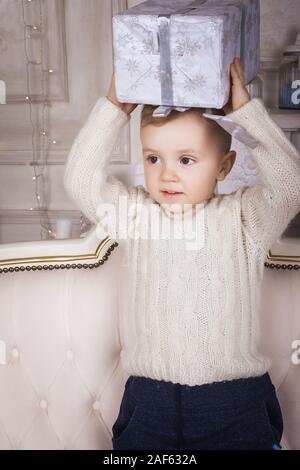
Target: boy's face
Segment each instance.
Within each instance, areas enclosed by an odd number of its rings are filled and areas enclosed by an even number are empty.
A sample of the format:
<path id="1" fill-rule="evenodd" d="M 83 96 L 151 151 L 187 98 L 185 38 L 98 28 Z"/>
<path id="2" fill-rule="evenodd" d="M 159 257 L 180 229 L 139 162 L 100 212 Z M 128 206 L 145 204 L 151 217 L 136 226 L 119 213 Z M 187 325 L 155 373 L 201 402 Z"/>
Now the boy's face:
<path id="1" fill-rule="evenodd" d="M 234 162 L 236 152 L 230 152 L 223 158 L 208 129 L 207 123 L 200 117 L 193 114 L 182 113 L 177 119 L 167 122 L 160 127 L 151 125 L 141 128 L 140 134 L 143 151 L 144 172 L 147 189 L 153 199 L 160 204 L 179 204 L 181 209 L 186 204 L 197 204 L 213 197 L 217 180 L 222 180 L 230 170 Z M 175 191 L 180 193 L 172 196 L 163 192 L 164 190 Z"/>

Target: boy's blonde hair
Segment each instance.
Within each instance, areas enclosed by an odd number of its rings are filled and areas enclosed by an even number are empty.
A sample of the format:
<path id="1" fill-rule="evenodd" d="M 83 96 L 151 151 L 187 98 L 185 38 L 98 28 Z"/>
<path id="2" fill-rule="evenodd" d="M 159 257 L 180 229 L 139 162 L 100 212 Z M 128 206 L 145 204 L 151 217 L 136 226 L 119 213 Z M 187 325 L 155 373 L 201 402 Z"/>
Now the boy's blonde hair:
<path id="1" fill-rule="evenodd" d="M 193 107 L 182 113 L 182 112 L 173 109 L 168 116 L 164 117 L 153 117 L 152 115 L 153 111 L 157 108 L 158 105 L 144 104 L 141 112 L 140 125 L 141 128 L 145 127 L 148 125 L 153 125 L 159 127 L 166 123 L 174 120 L 178 118 L 183 114 L 192 114 L 196 115 L 206 122 L 211 135 L 215 136 L 217 142 L 222 156 L 230 151 L 232 142 L 232 138 L 230 134 L 218 124 L 214 121 L 206 118 L 201 115 L 206 112 L 206 108 L 199 108 Z M 212 109 L 213 114 L 222 115 L 223 117 L 224 113 L 223 110 L 217 109 Z"/>

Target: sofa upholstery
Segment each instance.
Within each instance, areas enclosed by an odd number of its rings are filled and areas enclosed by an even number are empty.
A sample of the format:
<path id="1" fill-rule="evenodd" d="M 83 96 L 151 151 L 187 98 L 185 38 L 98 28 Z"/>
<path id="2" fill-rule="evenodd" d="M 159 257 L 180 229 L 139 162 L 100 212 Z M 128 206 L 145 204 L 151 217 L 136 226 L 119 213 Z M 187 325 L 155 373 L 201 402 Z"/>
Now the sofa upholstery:
<path id="1" fill-rule="evenodd" d="M 126 380 L 128 376 L 121 366 L 119 358 L 121 346 L 118 324 L 120 314 L 124 314 L 121 309 L 120 266 L 122 255 L 120 246 L 109 237 L 100 242 L 93 227 L 83 238 L 74 239 L 14 243 L 0 245 L 0 296 L 1 302 L 0 325 L 0 449 L 112 449 L 111 438 L 111 428 L 117 418 Z M 277 391 L 284 418 L 284 435 L 281 443 L 284 449 L 300 449 L 300 367 L 297 363 L 297 342 L 300 338 L 300 271 L 295 269 L 271 269 L 266 266 L 262 290 L 262 298 L 260 315 L 262 327 L 261 348 L 274 359 L 270 374 Z"/>

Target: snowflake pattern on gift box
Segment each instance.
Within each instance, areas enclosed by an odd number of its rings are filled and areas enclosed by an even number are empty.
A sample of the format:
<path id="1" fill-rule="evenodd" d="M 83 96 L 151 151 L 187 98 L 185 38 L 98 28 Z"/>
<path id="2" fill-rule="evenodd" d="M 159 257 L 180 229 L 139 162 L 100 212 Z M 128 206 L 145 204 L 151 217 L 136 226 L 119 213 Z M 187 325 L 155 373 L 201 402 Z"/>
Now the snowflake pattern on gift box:
<path id="1" fill-rule="evenodd" d="M 143 80 L 143 75 L 139 77 L 132 83 L 131 83 L 128 89 L 136 94 L 141 91 L 142 87 L 146 86 Z"/>
<path id="2" fill-rule="evenodd" d="M 125 63 L 125 68 L 133 75 L 137 73 L 141 71 L 140 70 L 138 62 L 134 59 L 128 59 Z"/>
<path id="3" fill-rule="evenodd" d="M 134 38 L 130 34 L 126 33 L 125 34 L 121 34 L 117 36 L 116 42 L 118 49 L 121 48 L 126 48 L 128 44 L 132 43 L 132 42 Z"/>
<path id="4" fill-rule="evenodd" d="M 193 56 L 198 53 L 198 52 L 203 46 L 203 44 L 197 41 L 194 41 L 186 34 L 180 38 L 176 40 L 176 44 L 174 53 L 179 56 L 188 55 Z"/>
<path id="5" fill-rule="evenodd" d="M 198 74 L 191 78 L 192 77 L 185 76 L 184 85 L 184 89 L 188 91 L 189 93 L 197 91 L 205 86 L 207 82 L 207 78 L 204 75 Z"/>
<path id="6" fill-rule="evenodd" d="M 158 66 L 154 66 L 151 71 L 152 75 L 155 80 L 160 81 L 161 79 L 161 70 L 160 65 L 156 65 Z M 178 75 L 178 71 L 174 68 L 172 68 L 172 76 L 175 80 Z"/>
<path id="7" fill-rule="evenodd" d="M 142 52 L 148 55 L 158 54 L 158 51 L 156 50 L 155 49 L 153 38 L 153 36 L 148 36 L 148 37 L 142 40 L 143 50 Z"/>
<path id="8" fill-rule="evenodd" d="M 174 93 L 175 99 L 174 101 L 177 103 L 188 103 L 187 106 L 192 107 L 199 107 L 198 103 L 196 103 L 196 101 L 191 100 L 191 96 L 187 94 Z M 214 107 L 213 104 L 215 102 L 216 96 L 218 96 L 219 95 L 214 94 L 218 88 L 217 86 L 216 86 L 212 88 L 211 92 L 206 94 L 206 97 L 207 103 L 206 107 L 211 108 L 209 107 Z"/>
<path id="9" fill-rule="evenodd" d="M 149 62 L 149 66 L 150 66 L 145 72 L 144 68 L 142 74 L 138 77 L 136 79 L 130 86 L 129 89 L 135 93 L 135 95 L 137 91 L 141 91 L 145 85 L 145 80 L 144 80 L 147 76 L 147 80 L 150 74 L 151 75 L 153 68 L 151 64 Z"/>
<path id="10" fill-rule="evenodd" d="M 178 56 L 188 55 L 193 56 L 199 52 L 211 46 L 212 38 L 209 28 L 205 30 L 201 28 L 201 35 L 200 33 L 200 29 L 196 37 L 192 38 L 193 34 L 189 31 L 186 28 L 182 30 L 180 24 L 174 24 L 174 37 L 177 38 L 175 42 L 171 44 L 172 51 L 174 55 L 180 55 Z"/>

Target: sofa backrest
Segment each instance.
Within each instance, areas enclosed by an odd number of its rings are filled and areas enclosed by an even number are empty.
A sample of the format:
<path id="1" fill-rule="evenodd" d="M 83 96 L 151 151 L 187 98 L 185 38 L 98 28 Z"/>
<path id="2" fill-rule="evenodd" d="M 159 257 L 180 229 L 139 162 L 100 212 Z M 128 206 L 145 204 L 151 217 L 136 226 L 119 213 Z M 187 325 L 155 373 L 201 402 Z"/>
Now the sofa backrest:
<path id="1" fill-rule="evenodd" d="M 119 413 L 119 408 L 128 374 L 121 368 L 120 361 L 121 340 L 119 332 L 120 298 L 119 293 L 121 249 L 112 239 L 98 240 L 94 228 L 83 238 L 75 239 L 17 243 L 0 245 L 0 426 L 0 449 L 112 449 L 111 428 Z M 300 317 L 299 313 L 300 287 L 299 271 L 265 268 L 260 315 L 261 323 L 261 349 L 272 357 L 273 363 L 270 374 L 277 391 L 284 418 L 284 433 L 282 444 L 284 448 L 300 449 L 300 367 L 297 363 L 297 342 L 300 338 Z"/>

